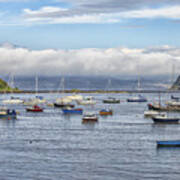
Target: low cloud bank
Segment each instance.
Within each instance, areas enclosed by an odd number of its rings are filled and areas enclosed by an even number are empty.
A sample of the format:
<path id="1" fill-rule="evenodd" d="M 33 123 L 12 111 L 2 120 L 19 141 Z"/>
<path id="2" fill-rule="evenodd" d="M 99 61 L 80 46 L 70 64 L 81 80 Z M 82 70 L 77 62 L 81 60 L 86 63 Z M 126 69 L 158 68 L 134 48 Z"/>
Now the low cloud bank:
<path id="1" fill-rule="evenodd" d="M 99 49 L 95 48 L 72 50 L 57 50 L 53 49 L 37 50 L 31 50 L 24 48 L 11 45 L 12 44 L 5 43 L 0 46 L 0 52 L 1 56 L 0 61 L 0 74 L 7 74 L 12 73 L 16 75 L 33 75 L 37 74 L 42 75 L 105 75 L 137 75 L 138 73 L 142 75 L 159 75 L 170 74 L 172 70 L 172 66 L 174 65 L 177 73 L 177 71 L 180 67 L 180 48 L 171 47 L 167 46 L 146 48 L 144 49 L 132 49 L 124 47 L 105 49 Z"/>

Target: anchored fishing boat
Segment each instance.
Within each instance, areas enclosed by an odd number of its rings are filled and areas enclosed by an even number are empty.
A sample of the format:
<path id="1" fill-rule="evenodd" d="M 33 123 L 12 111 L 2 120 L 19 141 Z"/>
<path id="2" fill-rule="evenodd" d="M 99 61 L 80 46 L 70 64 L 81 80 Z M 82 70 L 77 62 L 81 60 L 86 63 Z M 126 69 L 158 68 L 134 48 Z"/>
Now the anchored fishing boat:
<path id="1" fill-rule="evenodd" d="M 16 119 L 17 113 L 14 109 L 10 109 L 2 108 L 0 110 L 0 119 L 8 119 L 8 120 L 12 119 Z"/>
<path id="2" fill-rule="evenodd" d="M 63 108 L 62 110 L 64 114 L 82 114 L 83 113 L 83 109 L 81 108 L 71 108 L 67 107 L 69 108 Z"/>
<path id="3" fill-rule="evenodd" d="M 35 105 L 32 107 L 26 108 L 26 111 L 29 112 L 43 112 L 43 108 L 40 107 L 36 105 Z"/>
<path id="4" fill-rule="evenodd" d="M 98 118 L 96 114 L 92 113 L 88 113 L 84 114 L 84 115 L 82 119 L 82 123 L 89 123 L 94 122 L 98 122 Z"/>
<path id="5" fill-rule="evenodd" d="M 108 109 L 102 109 L 101 111 L 100 109 L 99 115 L 104 116 L 109 115 L 113 115 L 113 111 L 111 109 L 107 110 Z"/>
<path id="6" fill-rule="evenodd" d="M 157 147 L 180 147 L 180 140 L 168 140 L 166 141 L 157 141 Z"/>

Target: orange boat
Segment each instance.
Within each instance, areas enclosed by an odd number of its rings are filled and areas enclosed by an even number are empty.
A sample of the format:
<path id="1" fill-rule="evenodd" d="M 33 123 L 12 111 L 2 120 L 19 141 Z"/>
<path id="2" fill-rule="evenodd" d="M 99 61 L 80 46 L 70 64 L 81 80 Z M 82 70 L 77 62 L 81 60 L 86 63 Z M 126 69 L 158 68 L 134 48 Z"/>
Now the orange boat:
<path id="1" fill-rule="evenodd" d="M 102 109 L 99 113 L 100 115 L 104 116 L 109 115 L 113 115 L 113 111 L 111 110 Z"/>

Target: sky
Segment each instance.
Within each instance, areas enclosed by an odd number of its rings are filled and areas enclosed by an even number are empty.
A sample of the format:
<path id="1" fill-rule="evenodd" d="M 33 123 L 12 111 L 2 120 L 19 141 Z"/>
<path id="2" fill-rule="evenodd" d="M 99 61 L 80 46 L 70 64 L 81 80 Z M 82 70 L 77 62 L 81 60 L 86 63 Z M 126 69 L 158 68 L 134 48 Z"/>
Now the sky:
<path id="1" fill-rule="evenodd" d="M 1 55 L 0 62 L 0 74 L 11 73 L 22 75 L 40 74 L 45 75 L 58 75 L 62 74 L 79 75 L 136 75 L 139 73 L 143 75 L 166 74 L 170 73 L 173 66 L 175 66 L 176 72 L 178 74 L 179 63 L 180 59 L 180 43 L 179 39 L 180 25 L 180 0 L 96 0 L 6 0 L 0 0 L 0 51 Z"/>

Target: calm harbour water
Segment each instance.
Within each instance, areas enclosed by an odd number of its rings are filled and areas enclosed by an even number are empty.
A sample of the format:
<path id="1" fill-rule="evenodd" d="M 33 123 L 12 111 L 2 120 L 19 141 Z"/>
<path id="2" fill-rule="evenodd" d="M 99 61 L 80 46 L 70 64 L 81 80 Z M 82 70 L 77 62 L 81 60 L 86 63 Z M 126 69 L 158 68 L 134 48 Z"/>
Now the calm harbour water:
<path id="1" fill-rule="evenodd" d="M 5 179 L 12 180 L 16 179 L 21 180 L 39 179 L 52 180 L 60 179 L 67 180 L 82 180 L 86 179 L 91 180 L 112 180 L 123 179 L 127 180 L 152 179 L 175 180 L 179 179 L 180 155 L 180 148 L 163 148 L 157 149 L 156 144 L 156 140 L 180 139 L 180 124 L 172 125 L 163 125 L 153 124 L 152 119 L 144 119 L 143 114 L 147 103 L 128 103 L 125 101 L 129 94 L 91 94 L 97 101 L 97 105 L 83 107 L 85 111 L 92 111 L 96 112 L 105 107 L 111 107 L 114 111 L 114 115 L 106 117 L 99 117 L 99 122 L 94 124 L 82 124 L 82 115 L 64 116 L 59 108 L 46 107 L 43 113 L 34 114 L 25 112 L 25 106 L 21 105 L 10 105 L 20 112 L 18 116 L 17 120 L 0 120 L 0 158 L 1 166 L 0 171 L 1 179 Z M 121 104 L 108 105 L 102 104 L 102 100 L 108 96 L 113 96 L 121 99 Z M 60 95 L 56 94 L 42 94 L 48 101 L 52 102 Z M 158 94 L 145 94 L 150 103 L 158 98 Z M 35 95 L 29 95 L 19 94 L 18 96 L 22 98 L 32 97 Z M 161 98 L 165 101 L 168 97 L 168 94 L 163 94 Z M 0 100 L 10 97 L 12 95 L 2 95 Z"/>

